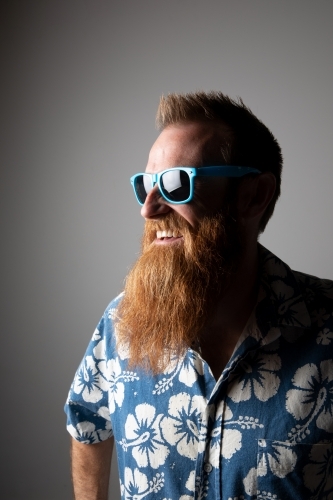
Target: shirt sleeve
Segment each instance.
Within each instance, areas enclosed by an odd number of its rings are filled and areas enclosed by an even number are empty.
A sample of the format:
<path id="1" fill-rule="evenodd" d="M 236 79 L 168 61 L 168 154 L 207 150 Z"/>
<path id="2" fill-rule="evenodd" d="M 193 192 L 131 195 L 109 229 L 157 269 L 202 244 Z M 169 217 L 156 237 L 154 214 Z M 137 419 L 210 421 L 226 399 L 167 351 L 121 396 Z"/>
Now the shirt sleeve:
<path id="1" fill-rule="evenodd" d="M 116 299 L 108 307 L 94 332 L 85 354 L 77 370 L 68 395 L 64 410 L 67 416 L 67 429 L 73 438 L 82 443 L 88 444 L 97 443 L 110 438 L 113 434 L 110 417 L 110 388 L 112 384 L 112 375 L 109 368 L 113 363 L 112 359 L 115 351 L 115 344 L 113 332 L 113 321 Z"/>

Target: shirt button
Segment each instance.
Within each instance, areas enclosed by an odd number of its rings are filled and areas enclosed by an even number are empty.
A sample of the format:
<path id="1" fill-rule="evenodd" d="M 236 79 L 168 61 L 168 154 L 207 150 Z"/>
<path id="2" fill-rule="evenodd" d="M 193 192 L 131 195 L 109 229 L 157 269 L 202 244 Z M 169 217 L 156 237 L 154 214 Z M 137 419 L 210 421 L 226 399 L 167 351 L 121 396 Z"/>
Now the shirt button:
<path id="1" fill-rule="evenodd" d="M 210 473 L 212 469 L 212 465 L 208 463 L 207 462 L 204 466 L 204 471 L 208 473 Z"/>

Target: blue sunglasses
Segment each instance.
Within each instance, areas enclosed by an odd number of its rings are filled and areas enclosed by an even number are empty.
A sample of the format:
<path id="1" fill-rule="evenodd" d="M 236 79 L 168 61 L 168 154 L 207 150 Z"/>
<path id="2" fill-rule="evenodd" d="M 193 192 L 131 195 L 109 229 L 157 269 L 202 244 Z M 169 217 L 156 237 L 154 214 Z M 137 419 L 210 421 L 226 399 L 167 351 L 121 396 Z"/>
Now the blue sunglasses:
<path id="1" fill-rule="evenodd" d="M 192 201 L 194 190 L 194 177 L 199 176 L 224 177 L 241 177 L 250 173 L 258 174 L 262 172 L 254 168 L 239 166 L 226 166 L 211 166 L 195 168 L 191 167 L 176 167 L 162 171 L 156 174 L 144 173 L 139 173 L 132 176 L 130 180 L 137 200 L 140 205 L 144 204 L 148 194 L 154 187 L 157 183 L 161 194 L 166 201 L 173 204 L 183 204 Z"/>

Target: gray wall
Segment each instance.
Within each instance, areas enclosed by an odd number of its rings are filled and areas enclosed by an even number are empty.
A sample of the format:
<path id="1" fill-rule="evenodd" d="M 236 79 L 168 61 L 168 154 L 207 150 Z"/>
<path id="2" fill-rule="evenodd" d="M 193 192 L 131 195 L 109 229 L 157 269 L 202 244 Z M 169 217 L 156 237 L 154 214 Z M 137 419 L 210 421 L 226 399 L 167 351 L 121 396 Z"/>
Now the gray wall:
<path id="1" fill-rule="evenodd" d="M 260 240 L 294 268 L 333 279 L 332 248 L 333 181 L 332 156 L 333 106 L 332 94 L 333 4 L 328 0 L 121 0 L 8 0 L 2 8 L 1 47 L 1 248 L 2 322 L 1 361 L 2 440 L 1 499 L 66 500 L 71 498 L 65 420 L 62 408 L 71 380 L 97 322 L 107 304 L 121 289 L 125 273 L 136 257 L 143 225 L 129 183 L 129 175 L 144 169 L 148 151 L 155 137 L 154 118 L 159 95 L 173 91 L 220 89 L 234 97 L 239 95 L 272 130 L 280 141 L 285 159 L 282 196 L 273 219 Z M 117 498 L 117 484 L 113 489 L 113 500 Z"/>

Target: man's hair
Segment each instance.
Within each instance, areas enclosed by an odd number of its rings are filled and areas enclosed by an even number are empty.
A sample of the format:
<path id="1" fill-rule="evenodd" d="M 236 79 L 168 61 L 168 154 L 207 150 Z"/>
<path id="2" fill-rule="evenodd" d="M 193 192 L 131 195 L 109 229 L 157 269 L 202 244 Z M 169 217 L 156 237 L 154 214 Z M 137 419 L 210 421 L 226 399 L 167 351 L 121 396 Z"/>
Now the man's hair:
<path id="1" fill-rule="evenodd" d="M 197 122 L 210 123 L 219 127 L 225 123 L 232 133 L 226 135 L 224 140 L 222 133 L 220 149 L 222 156 L 222 163 L 238 166 L 247 166 L 255 168 L 263 172 L 272 172 L 276 179 L 276 189 L 272 199 L 261 219 L 259 226 L 259 232 L 263 232 L 269 219 L 273 213 L 276 202 L 280 194 L 282 163 L 282 156 L 279 144 L 269 129 L 246 107 L 241 99 L 234 100 L 220 92 L 201 92 L 178 94 L 173 93 L 161 97 L 156 118 L 157 129 L 162 130 L 169 125 L 180 123 Z"/>

